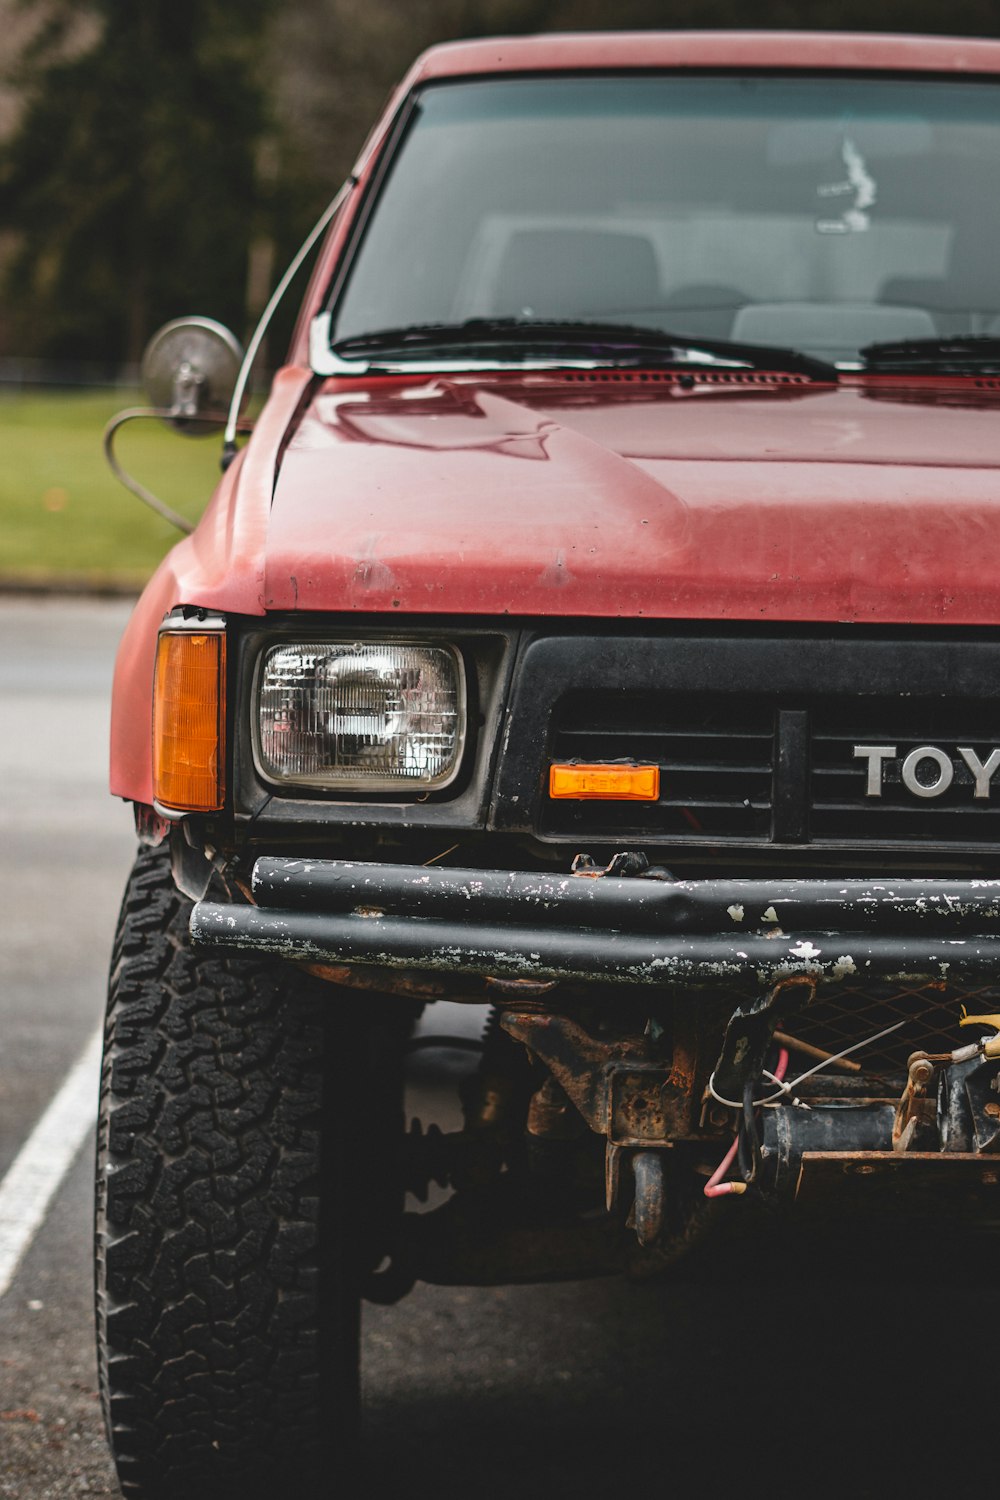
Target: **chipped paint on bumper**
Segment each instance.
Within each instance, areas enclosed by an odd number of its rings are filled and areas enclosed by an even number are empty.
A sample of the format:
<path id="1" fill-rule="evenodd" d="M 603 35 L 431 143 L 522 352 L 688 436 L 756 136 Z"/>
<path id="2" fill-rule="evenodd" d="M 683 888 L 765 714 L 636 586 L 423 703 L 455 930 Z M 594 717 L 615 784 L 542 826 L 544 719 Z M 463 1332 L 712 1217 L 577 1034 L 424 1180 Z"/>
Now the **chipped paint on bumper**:
<path id="1" fill-rule="evenodd" d="M 518 979 L 682 988 L 703 986 L 758 993 L 794 976 L 811 976 L 820 986 L 868 977 L 912 983 L 992 979 L 1000 968 L 1000 882 L 977 880 L 735 880 L 667 881 L 632 877 L 595 879 L 524 872 L 466 870 L 269 858 L 257 861 L 252 884 L 258 906 L 201 901 L 194 909 L 190 927 L 195 944 L 262 952 L 297 961 L 369 965 Z"/>

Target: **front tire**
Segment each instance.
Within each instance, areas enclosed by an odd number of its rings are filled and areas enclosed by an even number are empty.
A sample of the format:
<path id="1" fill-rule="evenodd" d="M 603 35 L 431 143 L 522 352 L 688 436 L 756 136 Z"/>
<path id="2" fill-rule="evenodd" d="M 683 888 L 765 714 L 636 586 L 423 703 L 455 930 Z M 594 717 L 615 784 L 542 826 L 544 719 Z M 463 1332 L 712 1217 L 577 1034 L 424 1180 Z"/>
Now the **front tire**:
<path id="1" fill-rule="evenodd" d="M 358 1408 L 359 1301 L 349 1228 L 356 1211 L 349 1170 L 358 1060 L 344 1010 L 327 987 L 278 962 L 195 953 L 188 938 L 189 903 L 173 886 L 166 850 L 141 850 L 125 894 L 112 961 L 98 1136 L 96 1234 L 98 1357 L 106 1426 L 124 1495 L 144 1500 L 250 1500 L 282 1494 L 334 1496 L 336 1471 L 350 1461 Z"/>

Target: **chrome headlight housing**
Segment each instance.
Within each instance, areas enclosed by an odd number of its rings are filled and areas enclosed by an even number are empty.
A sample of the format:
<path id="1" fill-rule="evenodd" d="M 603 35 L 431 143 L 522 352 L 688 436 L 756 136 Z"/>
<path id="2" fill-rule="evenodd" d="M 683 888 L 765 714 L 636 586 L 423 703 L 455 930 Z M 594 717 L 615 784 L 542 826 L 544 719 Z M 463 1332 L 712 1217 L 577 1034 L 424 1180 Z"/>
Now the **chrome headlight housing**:
<path id="1" fill-rule="evenodd" d="M 255 735 L 259 768 L 267 780 L 282 784 L 348 791 L 428 791 L 446 787 L 458 774 L 466 732 L 465 679 L 461 655 L 451 646 L 400 641 L 355 642 L 278 643 L 264 652 L 257 677 Z"/>

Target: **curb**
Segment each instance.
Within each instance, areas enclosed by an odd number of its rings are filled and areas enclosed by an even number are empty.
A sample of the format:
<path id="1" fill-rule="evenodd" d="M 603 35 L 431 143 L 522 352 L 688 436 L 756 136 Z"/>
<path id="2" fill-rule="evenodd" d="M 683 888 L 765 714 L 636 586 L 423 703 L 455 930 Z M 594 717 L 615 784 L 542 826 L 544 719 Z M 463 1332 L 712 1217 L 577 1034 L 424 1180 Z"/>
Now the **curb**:
<path id="1" fill-rule="evenodd" d="M 136 581 L 80 575 L 56 575 L 33 577 L 0 574 L 0 597 L 44 597 L 137 600 L 144 586 Z"/>

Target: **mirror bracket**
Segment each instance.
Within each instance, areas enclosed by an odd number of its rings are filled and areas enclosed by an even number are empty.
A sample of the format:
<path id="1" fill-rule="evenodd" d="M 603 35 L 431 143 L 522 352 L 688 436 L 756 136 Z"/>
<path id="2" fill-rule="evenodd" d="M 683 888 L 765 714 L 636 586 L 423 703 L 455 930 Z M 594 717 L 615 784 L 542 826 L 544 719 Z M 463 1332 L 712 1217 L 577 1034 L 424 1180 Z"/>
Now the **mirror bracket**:
<path id="1" fill-rule="evenodd" d="M 173 398 L 170 409 L 170 418 L 176 420 L 190 420 L 199 417 L 206 382 L 204 374 L 188 359 L 183 359 L 177 368 L 173 383 Z"/>

